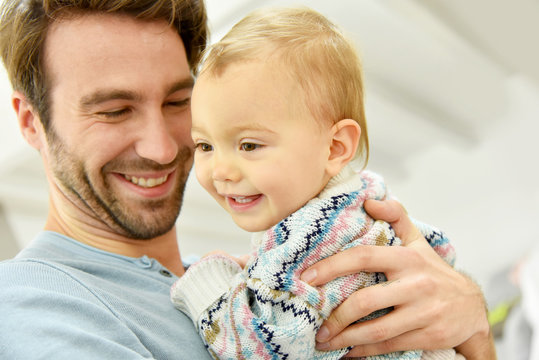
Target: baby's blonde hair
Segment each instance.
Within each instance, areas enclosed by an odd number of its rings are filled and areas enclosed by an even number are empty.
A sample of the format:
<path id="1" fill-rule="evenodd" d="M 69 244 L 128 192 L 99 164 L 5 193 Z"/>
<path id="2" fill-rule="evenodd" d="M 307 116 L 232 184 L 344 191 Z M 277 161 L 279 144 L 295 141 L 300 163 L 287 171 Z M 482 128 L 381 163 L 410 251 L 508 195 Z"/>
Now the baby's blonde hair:
<path id="1" fill-rule="evenodd" d="M 209 48 L 200 74 L 209 73 L 217 77 L 230 65 L 237 62 L 264 59 L 275 55 L 283 66 L 284 72 L 300 85 L 304 93 L 302 97 L 306 107 L 317 120 L 335 123 L 343 119 L 354 119 L 361 127 L 362 131 L 356 157 L 361 159 L 361 165 L 365 166 L 369 156 L 369 146 L 364 108 L 362 72 L 360 60 L 352 44 L 335 25 L 322 15 L 315 11 L 307 8 L 281 8 L 257 10 L 248 15 L 239 22 L 218 42 Z"/>

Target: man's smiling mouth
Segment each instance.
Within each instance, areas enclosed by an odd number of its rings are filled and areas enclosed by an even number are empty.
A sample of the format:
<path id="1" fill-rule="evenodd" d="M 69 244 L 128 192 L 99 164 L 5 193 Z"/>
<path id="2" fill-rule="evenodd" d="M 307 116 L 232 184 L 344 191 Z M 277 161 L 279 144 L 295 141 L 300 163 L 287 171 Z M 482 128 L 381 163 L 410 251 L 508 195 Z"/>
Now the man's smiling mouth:
<path id="1" fill-rule="evenodd" d="M 124 178 L 132 183 L 141 187 L 148 188 L 150 188 L 158 186 L 164 183 L 165 183 L 168 178 L 168 174 L 164 176 L 157 178 L 151 178 L 137 177 L 124 174 Z"/>

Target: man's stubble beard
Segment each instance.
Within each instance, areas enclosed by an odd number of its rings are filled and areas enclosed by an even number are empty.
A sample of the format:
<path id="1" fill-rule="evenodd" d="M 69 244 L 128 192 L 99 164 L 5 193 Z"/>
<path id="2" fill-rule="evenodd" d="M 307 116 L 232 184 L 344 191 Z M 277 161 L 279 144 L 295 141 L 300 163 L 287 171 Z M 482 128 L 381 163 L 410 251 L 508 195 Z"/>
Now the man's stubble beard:
<path id="1" fill-rule="evenodd" d="M 169 232 L 174 226 L 181 208 L 185 186 L 193 158 L 192 148 L 185 146 L 179 149 L 176 159 L 170 164 L 162 165 L 150 160 L 141 158 L 136 160 L 125 161 L 121 160 L 113 160 L 102 167 L 99 173 L 100 179 L 91 179 L 83 161 L 79 160 L 75 155 L 67 150 L 65 144 L 53 130 L 49 129 L 47 136 L 53 161 L 52 166 L 53 173 L 63 191 L 67 192 L 66 196 L 76 202 L 75 206 L 83 207 L 83 212 L 89 212 L 99 221 L 120 235 L 137 240 L 148 240 Z M 173 193 L 165 199 L 141 201 L 139 209 L 131 208 L 121 198 L 117 197 L 105 175 L 112 169 L 119 173 L 123 170 L 138 171 L 157 171 L 174 168 L 176 172 L 175 176 L 176 186 Z M 189 166 L 184 165 L 188 162 Z"/>

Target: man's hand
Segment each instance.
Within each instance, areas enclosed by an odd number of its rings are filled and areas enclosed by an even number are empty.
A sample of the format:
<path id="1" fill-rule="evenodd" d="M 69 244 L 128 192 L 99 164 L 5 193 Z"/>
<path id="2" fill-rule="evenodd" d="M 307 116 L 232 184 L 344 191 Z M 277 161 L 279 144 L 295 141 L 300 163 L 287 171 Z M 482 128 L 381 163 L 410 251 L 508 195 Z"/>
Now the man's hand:
<path id="1" fill-rule="evenodd" d="M 420 349 L 429 350 L 457 347 L 460 352 L 469 359 L 476 359 L 477 349 L 482 349 L 481 359 L 495 359 L 496 355 L 487 320 L 484 298 L 478 286 L 470 279 L 452 268 L 433 250 L 410 220 L 401 205 L 395 201 L 378 201 L 370 200 L 365 203 L 366 210 L 373 218 L 389 222 L 403 242 L 402 247 L 361 246 L 349 249 L 318 262 L 303 273 L 301 278 L 315 286 L 321 285 L 337 277 L 361 271 L 385 273 L 388 282 L 358 290 L 339 306 L 324 323 L 317 334 L 318 348 L 323 351 L 349 346 L 355 346 L 347 356 L 368 356 L 396 351 Z M 379 318 L 351 325 L 355 321 L 375 311 L 392 306 L 394 311 Z"/>

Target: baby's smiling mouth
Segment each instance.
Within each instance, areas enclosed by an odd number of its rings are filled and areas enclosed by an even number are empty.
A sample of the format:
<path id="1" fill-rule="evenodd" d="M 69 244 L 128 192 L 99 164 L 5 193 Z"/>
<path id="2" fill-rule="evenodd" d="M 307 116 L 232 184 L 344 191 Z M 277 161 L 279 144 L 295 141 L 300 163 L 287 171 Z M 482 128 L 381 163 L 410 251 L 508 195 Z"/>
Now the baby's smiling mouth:
<path id="1" fill-rule="evenodd" d="M 256 200 L 261 197 L 261 194 L 257 194 L 257 195 L 244 196 L 234 195 L 225 195 L 226 198 L 233 201 L 238 204 L 247 204 L 252 202 Z"/>
<path id="2" fill-rule="evenodd" d="M 253 200 L 253 198 L 251 197 L 241 196 L 237 196 L 239 197 L 232 197 L 235 201 L 242 204 L 252 202 Z"/>

